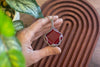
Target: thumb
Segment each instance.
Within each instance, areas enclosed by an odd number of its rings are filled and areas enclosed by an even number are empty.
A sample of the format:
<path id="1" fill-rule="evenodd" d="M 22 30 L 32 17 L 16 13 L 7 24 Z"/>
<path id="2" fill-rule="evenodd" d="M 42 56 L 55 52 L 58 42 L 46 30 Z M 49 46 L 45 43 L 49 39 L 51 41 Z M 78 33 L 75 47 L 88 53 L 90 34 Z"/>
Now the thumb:
<path id="1" fill-rule="evenodd" d="M 41 58 L 51 55 L 55 55 L 61 53 L 61 49 L 58 47 L 53 47 L 47 46 L 49 47 L 46 47 L 40 50 L 38 50 L 39 53 Z"/>
<path id="2" fill-rule="evenodd" d="M 55 55 L 61 53 L 61 49 L 58 47 L 53 47 L 47 46 L 49 47 L 46 47 L 42 49 L 33 51 L 29 53 L 26 53 L 26 50 L 24 54 L 26 58 L 26 65 L 28 66 L 37 62 L 41 59 L 47 56 L 51 55 Z"/>

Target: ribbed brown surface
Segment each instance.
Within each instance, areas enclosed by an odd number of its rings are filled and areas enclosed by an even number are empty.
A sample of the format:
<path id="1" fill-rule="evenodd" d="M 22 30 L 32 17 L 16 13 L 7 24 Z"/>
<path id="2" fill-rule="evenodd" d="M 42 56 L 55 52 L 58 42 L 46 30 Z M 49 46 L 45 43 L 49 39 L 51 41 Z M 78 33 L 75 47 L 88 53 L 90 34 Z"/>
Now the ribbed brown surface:
<path id="1" fill-rule="evenodd" d="M 64 37 L 62 43 L 60 46 L 61 50 L 62 48 L 62 53 L 60 55 L 47 57 L 43 59 L 39 62 L 33 65 L 32 67 L 87 67 L 92 54 L 95 47 L 99 32 L 99 20 L 96 12 L 94 8 L 85 0 L 47 0 L 49 1 L 45 3 L 42 7 L 43 8 L 42 10 L 45 16 L 54 15 L 60 15 L 58 16 L 64 19 L 64 22 L 61 27 L 60 30 L 63 33 Z M 44 42 L 44 41 L 42 37 L 37 40 L 38 41 L 33 42 L 33 45 L 32 45 L 34 49 L 39 49 L 44 47 L 48 45 Z"/>

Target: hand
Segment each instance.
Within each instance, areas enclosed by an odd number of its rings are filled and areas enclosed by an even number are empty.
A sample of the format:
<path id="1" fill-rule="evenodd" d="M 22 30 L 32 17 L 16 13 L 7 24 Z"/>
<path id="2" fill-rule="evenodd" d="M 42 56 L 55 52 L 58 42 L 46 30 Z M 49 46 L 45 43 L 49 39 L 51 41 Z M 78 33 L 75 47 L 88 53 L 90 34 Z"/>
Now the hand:
<path id="1" fill-rule="evenodd" d="M 52 55 L 58 54 L 61 53 L 61 49 L 58 47 L 49 47 L 49 46 L 39 50 L 33 50 L 31 46 L 32 42 L 40 37 L 44 34 L 48 32 L 49 31 L 51 27 L 51 23 L 49 19 L 48 18 L 48 17 L 44 17 L 46 18 L 40 19 L 35 22 L 30 26 L 29 27 L 24 29 L 17 34 L 17 38 L 18 38 L 22 46 L 22 51 L 25 57 L 26 61 L 26 66 L 28 66 L 39 61 L 41 59 L 47 56 Z M 63 22 L 64 21 L 60 18 L 57 17 L 59 16 L 48 16 L 50 17 L 49 18 L 54 20 L 54 24 L 55 28 L 59 28 Z"/>

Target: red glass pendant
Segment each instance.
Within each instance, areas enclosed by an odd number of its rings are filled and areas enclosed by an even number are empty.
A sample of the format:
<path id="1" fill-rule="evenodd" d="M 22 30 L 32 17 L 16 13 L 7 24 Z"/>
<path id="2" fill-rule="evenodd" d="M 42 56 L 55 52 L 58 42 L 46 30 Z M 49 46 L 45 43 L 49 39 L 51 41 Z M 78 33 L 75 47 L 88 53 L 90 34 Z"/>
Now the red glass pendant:
<path id="1" fill-rule="evenodd" d="M 53 21 L 52 23 L 52 27 L 50 31 L 46 34 L 45 33 L 45 38 L 44 39 L 46 43 L 50 46 L 57 46 L 61 44 L 63 37 L 63 36 L 58 30 L 54 28 Z"/>

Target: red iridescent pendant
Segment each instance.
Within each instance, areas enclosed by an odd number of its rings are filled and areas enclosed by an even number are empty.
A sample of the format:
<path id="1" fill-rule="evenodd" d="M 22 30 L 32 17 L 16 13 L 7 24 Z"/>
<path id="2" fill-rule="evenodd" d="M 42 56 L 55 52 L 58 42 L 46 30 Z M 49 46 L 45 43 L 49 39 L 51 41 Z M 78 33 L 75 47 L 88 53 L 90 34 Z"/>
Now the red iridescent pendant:
<path id="1" fill-rule="evenodd" d="M 49 32 L 45 34 L 45 35 L 44 39 L 46 43 L 50 46 L 54 46 L 53 47 L 60 45 L 62 41 L 63 37 L 64 36 L 60 33 L 62 32 L 60 32 L 54 27 L 54 23 L 53 20 L 51 20 L 52 26 Z"/>

